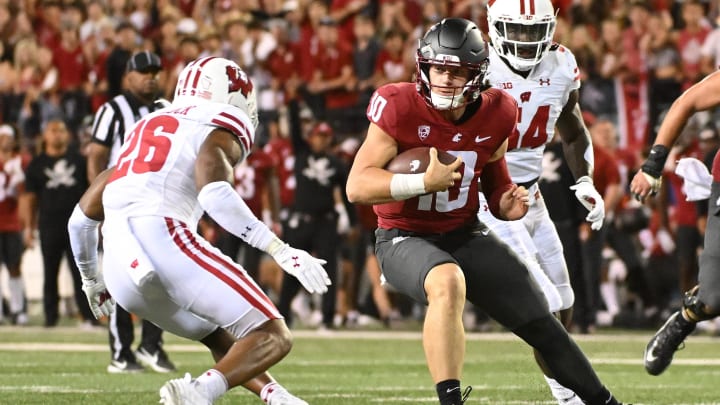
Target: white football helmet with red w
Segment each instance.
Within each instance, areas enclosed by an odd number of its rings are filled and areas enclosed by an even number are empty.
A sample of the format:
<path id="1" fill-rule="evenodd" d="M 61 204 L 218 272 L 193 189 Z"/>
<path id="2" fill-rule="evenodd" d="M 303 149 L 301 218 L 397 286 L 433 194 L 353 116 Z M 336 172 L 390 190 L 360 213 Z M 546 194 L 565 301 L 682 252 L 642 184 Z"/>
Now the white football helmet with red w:
<path id="1" fill-rule="evenodd" d="M 218 57 L 203 57 L 190 62 L 179 75 L 172 102 L 172 106 L 184 106 L 210 102 L 230 104 L 239 108 L 246 112 L 256 129 L 259 123 L 256 97 L 252 82 L 246 73 L 233 61 Z"/>
<path id="2" fill-rule="evenodd" d="M 528 71 L 538 64 L 547 53 L 552 43 L 556 22 L 556 12 L 550 0 L 489 0 L 487 7 L 489 34 L 493 46 L 499 55 L 513 68 L 520 71 Z"/>

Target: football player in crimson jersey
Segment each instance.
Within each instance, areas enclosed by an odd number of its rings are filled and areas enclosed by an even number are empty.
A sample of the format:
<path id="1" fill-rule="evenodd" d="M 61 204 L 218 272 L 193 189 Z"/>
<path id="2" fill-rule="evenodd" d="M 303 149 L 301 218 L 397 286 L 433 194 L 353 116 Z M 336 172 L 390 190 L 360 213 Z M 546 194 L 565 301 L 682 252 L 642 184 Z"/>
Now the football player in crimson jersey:
<path id="1" fill-rule="evenodd" d="M 509 137 L 513 134 L 518 113 L 516 101 L 502 90 L 482 88 L 488 62 L 488 49 L 478 28 L 469 20 L 448 18 L 432 26 L 418 43 L 416 83 L 389 84 L 377 89 L 367 109 L 370 125 L 365 139 L 357 154 L 349 175 L 346 194 L 353 203 L 375 204 L 378 221 L 376 251 L 385 279 L 399 291 L 428 306 L 423 333 L 423 344 L 428 365 L 441 405 L 459 405 L 463 403 L 459 381 L 464 361 L 465 344 L 462 314 L 466 298 L 539 351 L 558 381 L 570 388 L 589 404 L 618 404 L 616 400 L 600 381 L 584 355 L 549 310 L 547 302 L 521 259 L 476 217 L 479 206 L 477 183 L 481 179 L 490 211 L 502 220 L 518 220 L 527 212 L 529 199 L 527 190 L 512 183 L 504 157 Z M 425 172 L 416 174 L 395 174 L 382 168 L 399 153 L 417 146 L 430 146 L 430 162 Z M 437 158 L 437 148 L 458 156 L 455 162 L 445 166 Z"/>
<path id="2" fill-rule="evenodd" d="M 489 211 L 486 196 L 481 193 L 479 219 L 486 224 L 524 260 L 548 301 L 551 311 L 560 313 L 562 323 L 567 327 L 571 322 L 574 296 L 560 238 L 548 212 L 537 183 L 542 171 L 542 162 L 545 145 L 552 141 L 557 126 L 566 158 L 576 182 L 571 188 L 580 202 L 590 211 L 586 218 L 593 230 L 600 230 L 604 220 L 604 201 L 593 185 L 593 152 L 590 135 L 584 123 L 578 103 L 579 72 L 574 56 L 567 48 L 552 42 L 556 22 L 555 11 L 550 0 L 519 0 L 515 1 L 489 1 L 488 6 L 488 28 L 492 46 L 490 50 L 490 67 L 486 79 L 490 86 L 508 91 L 518 103 L 519 113 L 517 128 L 509 138 L 506 159 L 511 179 L 529 190 L 531 202 L 528 214 L 520 221 L 499 221 Z M 553 394 L 560 404 L 583 404 L 572 391 L 560 386 L 538 359 Z"/>
<path id="3" fill-rule="evenodd" d="M 83 287 L 96 317 L 110 314 L 112 298 L 130 311 L 172 333 L 205 343 L 218 363 L 194 380 L 188 372 L 185 377 L 168 381 L 160 390 L 161 403 L 170 404 L 211 404 L 231 388 L 242 385 L 259 395 L 269 405 L 308 405 L 305 401 L 291 395 L 267 374 L 267 370 L 286 356 L 292 345 L 290 331 L 275 306 L 244 269 L 201 237 L 195 230 L 200 216 L 205 211 L 221 226 L 254 247 L 265 251 L 312 293 L 326 293 L 329 280 L 320 260 L 287 245 L 253 214 L 231 185 L 233 166 L 246 158 L 252 147 L 257 120 L 256 102 L 251 82 L 237 64 L 224 58 L 206 57 L 190 62 L 180 74 L 173 102 L 170 106 L 144 117 L 129 132 L 116 167 L 101 185 L 90 203 L 77 206 L 68 226 L 73 240 L 73 252 L 83 278 Z M 97 274 L 97 229 L 104 213 L 103 234 L 105 252 L 103 278 Z M 102 205 L 98 200 L 102 192 Z"/>
<path id="4" fill-rule="evenodd" d="M 712 319 L 720 315 L 720 227 L 720 152 L 716 152 L 711 171 L 712 181 L 708 203 L 708 215 L 704 239 L 704 249 L 699 260 L 698 286 L 685 293 L 682 309 L 672 314 L 665 324 L 661 327 L 647 345 L 645 352 L 644 363 L 647 372 L 653 375 L 661 374 L 671 363 L 674 353 L 688 335 L 695 329 L 697 322 Z M 665 117 L 649 156 L 631 182 L 630 191 L 638 200 L 643 201 L 649 196 L 658 192 L 661 186 L 662 172 L 671 146 L 676 142 L 688 120 L 695 112 L 709 110 L 720 105 L 720 71 L 716 71 L 684 92 L 672 105 Z"/>

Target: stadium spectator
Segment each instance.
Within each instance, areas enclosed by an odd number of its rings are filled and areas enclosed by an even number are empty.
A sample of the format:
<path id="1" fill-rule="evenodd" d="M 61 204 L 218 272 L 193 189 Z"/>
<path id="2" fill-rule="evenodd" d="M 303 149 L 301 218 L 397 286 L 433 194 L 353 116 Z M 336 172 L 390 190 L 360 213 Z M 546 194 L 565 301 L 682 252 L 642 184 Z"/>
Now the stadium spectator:
<path id="1" fill-rule="evenodd" d="M 381 50 L 382 46 L 377 37 L 375 23 L 371 16 L 363 13 L 356 16 L 354 24 L 354 31 L 355 41 L 353 47 L 353 71 L 357 79 L 357 87 L 358 97 L 356 108 L 363 112 L 367 105 L 375 89 L 375 75 L 376 61 Z"/>
<path id="2" fill-rule="evenodd" d="M 200 41 L 201 47 L 201 52 L 200 57 L 213 56 L 221 56 L 222 52 L 222 38 L 219 32 L 216 28 L 212 27 L 207 27 L 199 32 L 198 37 Z"/>
<path id="3" fill-rule="evenodd" d="M 641 48 L 642 38 L 647 34 L 647 27 L 652 9 L 648 0 L 632 0 L 628 6 L 629 10 L 627 16 L 629 24 L 622 32 L 620 48 L 619 70 L 618 74 L 620 87 L 616 95 L 621 100 L 617 102 L 620 107 L 618 120 L 619 132 L 625 135 L 627 143 L 637 149 L 641 149 L 648 141 L 648 116 L 643 112 L 648 110 L 647 99 L 648 83 L 647 68 Z"/>
<path id="4" fill-rule="evenodd" d="M 75 136 L 84 117 L 90 113 L 88 96 L 89 90 L 88 76 L 90 69 L 84 54 L 79 37 L 78 28 L 74 21 L 65 18 L 61 25 L 60 44 L 52 50 L 52 65 L 56 67 L 58 72 L 57 89 L 59 101 L 68 130 Z"/>
<path id="5" fill-rule="evenodd" d="M 580 233 L 582 242 L 581 249 L 583 260 L 582 281 L 577 281 L 584 283 L 582 303 L 577 317 L 581 331 L 585 333 L 595 332 L 597 319 L 597 314 L 601 307 L 603 302 L 600 289 L 601 280 L 603 280 L 603 249 L 607 242 L 611 226 L 609 226 L 616 208 L 622 197 L 623 192 L 620 186 L 620 175 L 618 165 L 613 156 L 604 146 L 607 142 L 603 137 L 615 135 L 613 125 L 606 121 L 596 121 L 590 132 L 592 136 L 592 151 L 594 158 L 593 180 L 596 188 L 605 203 L 605 211 L 612 214 L 603 222 L 603 227 L 594 232 L 585 224 L 581 225 Z"/>
<path id="6" fill-rule="evenodd" d="M 640 46 L 646 58 L 649 78 L 648 94 L 650 111 L 649 112 L 650 139 L 654 139 L 664 113 L 681 92 L 683 78 L 682 67 L 683 62 L 680 54 L 672 37 L 669 24 L 664 17 L 657 13 L 653 13 L 649 17 L 647 33 L 643 36 Z"/>
<path id="7" fill-rule="evenodd" d="M 321 18 L 328 17 L 328 7 L 325 1 L 319 0 L 313 0 L 307 5 L 304 19 L 302 21 L 300 27 L 299 39 L 297 43 L 300 48 L 300 54 L 306 56 L 301 59 L 299 70 L 302 77 L 305 82 L 312 80 L 314 70 L 313 61 L 320 57 L 321 48 L 317 33 Z M 315 114 L 321 106 L 322 99 L 318 96 L 314 97 L 310 94 L 302 94 L 305 100 Z"/>
<path id="8" fill-rule="evenodd" d="M 701 49 L 704 42 L 711 30 L 705 20 L 705 8 L 701 1 L 697 0 L 686 0 L 682 2 L 681 11 L 682 27 L 677 34 L 677 49 L 681 58 L 681 71 L 683 78 L 683 91 L 698 81 L 703 77 L 701 71 Z M 664 28 L 669 31 L 670 27 L 666 25 Z"/>
<path id="9" fill-rule="evenodd" d="M 110 99 L 122 93 L 123 87 L 122 81 L 128 60 L 135 50 L 137 46 L 137 32 L 134 26 L 128 22 L 124 21 L 118 24 L 115 29 L 115 33 L 116 43 L 106 61 L 106 71 L 108 83 L 107 86 L 107 97 Z"/>
<path id="10" fill-rule="evenodd" d="M 223 25 L 224 39 L 222 49 L 222 57 L 231 60 L 238 60 L 242 62 L 242 53 L 241 49 L 248 36 L 248 25 L 251 17 L 247 15 L 239 13 L 231 13 L 226 18 Z"/>
<path id="11" fill-rule="evenodd" d="M 339 235 L 348 231 L 349 221 L 342 194 L 346 176 L 346 168 L 332 150 L 334 132 L 327 122 L 317 122 L 309 132 L 305 133 L 301 126 L 297 101 L 289 104 L 291 138 L 295 157 L 294 174 L 296 185 L 293 203 L 289 211 L 287 220 L 283 225 L 283 234 L 288 242 L 325 259 L 327 272 L 333 283 L 322 300 L 322 328 L 333 329 L 337 298 L 335 282 L 338 267 Z M 293 318 L 289 307 L 299 290 L 300 285 L 297 280 L 286 275 L 283 282 L 278 308 L 288 324 L 292 326 Z"/>
<path id="12" fill-rule="evenodd" d="M 25 309 L 25 289 L 21 269 L 21 262 L 23 251 L 22 226 L 18 210 L 18 199 L 24 188 L 25 179 L 23 159 L 20 153 L 17 130 L 8 124 L 1 124 L 0 129 L 0 253 L 0 266 L 4 265 L 9 273 L 7 289 L 9 293 L 8 302 L 9 306 L 10 322 L 19 325 L 25 325 L 28 321 L 27 313 Z M 2 307 L 3 298 L 0 293 L 0 324 L 4 322 L 4 311 Z"/>
<path id="13" fill-rule="evenodd" d="M 702 76 L 707 75 L 715 71 L 720 65 L 720 27 L 716 27 L 707 35 L 700 51 L 701 55 L 700 67 Z"/>
<path id="14" fill-rule="evenodd" d="M 355 116 L 356 112 L 353 108 L 357 101 L 357 93 L 355 89 L 357 81 L 353 69 L 353 61 L 352 44 L 340 42 L 337 21 L 330 17 L 324 17 L 318 22 L 317 35 L 320 50 L 317 59 L 312 60 L 312 73 L 310 81 L 306 84 L 306 90 L 317 102 L 316 106 L 310 105 L 315 117 L 320 120 L 328 122 L 337 134 L 335 136 L 342 140 L 347 136 L 359 133 L 358 122 L 364 124 L 364 121 Z"/>
<path id="15" fill-rule="evenodd" d="M 421 12 L 420 5 L 417 1 L 385 0 L 380 2 L 377 19 L 380 31 L 383 35 L 388 31 L 393 30 L 399 32 L 403 37 L 407 37 L 420 20 L 420 16 Z"/>
<path id="16" fill-rule="evenodd" d="M 64 122 L 59 119 L 51 119 L 44 127 L 42 138 L 42 151 L 31 160 L 25 172 L 26 180 L 26 188 L 20 199 L 20 212 L 24 233 L 23 238 L 26 249 L 35 246 L 35 232 L 38 231 L 43 264 L 43 305 L 45 320 L 44 327 L 55 327 L 59 320 L 59 300 L 58 279 L 61 261 L 64 255 L 68 262 L 73 281 L 75 301 L 83 321 L 82 327 L 90 327 L 98 324 L 91 311 L 82 289 L 81 276 L 73 260 L 67 229 L 67 224 L 74 206 L 88 187 L 85 158 L 70 145 L 71 136 Z"/>
<path id="17" fill-rule="evenodd" d="M 359 13 L 369 11 L 369 8 L 372 7 L 370 0 L 331 0 L 328 2 L 329 6 L 329 15 L 333 20 L 337 21 L 338 27 L 338 33 L 339 41 L 348 44 L 354 43 L 354 34 L 353 30 L 355 18 Z"/>
<path id="18" fill-rule="evenodd" d="M 411 79 L 411 75 L 405 62 L 405 49 L 406 37 L 401 31 L 390 29 L 385 32 L 383 36 L 383 46 L 377 57 L 375 67 L 374 87 L 377 88 L 385 84 L 394 82 L 407 81 Z"/>
<path id="19" fill-rule="evenodd" d="M 55 0 L 41 0 L 38 5 L 39 7 L 32 12 L 37 12 L 34 19 L 34 28 L 35 36 L 39 45 L 52 49 L 54 49 L 58 46 L 60 39 L 61 24 L 62 18 L 62 5 L 61 1 Z"/>

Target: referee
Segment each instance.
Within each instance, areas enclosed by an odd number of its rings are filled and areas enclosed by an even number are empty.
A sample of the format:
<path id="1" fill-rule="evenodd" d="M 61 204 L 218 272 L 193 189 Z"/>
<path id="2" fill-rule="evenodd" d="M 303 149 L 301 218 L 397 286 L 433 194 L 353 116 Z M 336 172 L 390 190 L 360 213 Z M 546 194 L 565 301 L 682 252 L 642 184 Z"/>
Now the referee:
<path id="1" fill-rule="evenodd" d="M 161 106 L 157 103 L 159 91 L 158 76 L 162 68 L 160 57 L 151 52 L 144 51 L 133 54 L 127 62 L 124 80 L 124 91 L 101 106 L 94 117 L 91 141 L 88 151 L 88 175 L 90 183 L 103 170 L 117 163 L 121 146 L 125 140 L 126 132 L 134 123 Z M 109 339 L 112 357 L 106 371 L 112 373 L 125 373 L 140 372 L 144 370 L 138 361 L 158 372 L 171 372 L 176 370 L 162 347 L 162 330 L 147 320 L 142 320 L 142 340 L 136 352 L 131 351 L 134 338 L 133 320 L 128 312 L 116 304 L 115 309 L 109 320 Z"/>

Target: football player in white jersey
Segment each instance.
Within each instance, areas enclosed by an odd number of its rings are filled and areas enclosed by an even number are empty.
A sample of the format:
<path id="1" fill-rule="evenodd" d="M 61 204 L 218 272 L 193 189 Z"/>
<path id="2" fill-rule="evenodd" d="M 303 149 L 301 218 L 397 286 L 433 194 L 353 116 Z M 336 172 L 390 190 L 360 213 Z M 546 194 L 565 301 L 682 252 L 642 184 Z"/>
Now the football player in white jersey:
<path id="1" fill-rule="evenodd" d="M 98 179 L 107 181 L 102 196 L 102 206 L 97 200 L 103 185 L 93 183 L 94 205 L 85 203 L 86 214 L 78 205 L 68 228 L 75 239 L 73 249 L 84 279 L 84 288 L 96 316 L 108 315 L 112 298 L 129 311 L 179 336 L 200 341 L 209 347 L 217 363 L 194 380 L 188 372 L 185 377 L 168 381 L 160 390 L 161 402 L 167 404 L 211 404 L 231 388 L 241 385 L 259 394 L 264 403 L 275 405 L 308 405 L 290 394 L 267 374 L 267 370 L 286 356 L 292 345 L 291 334 L 275 306 L 242 267 L 220 252 L 196 232 L 197 223 L 203 211 L 208 213 L 216 222 L 251 245 L 270 254 L 284 270 L 296 277 L 310 293 L 325 293 L 330 282 L 320 260 L 285 244 L 254 215 L 232 187 L 233 166 L 244 159 L 250 151 L 257 122 L 256 101 L 251 82 L 237 64 L 227 59 L 208 57 L 195 60 L 181 72 L 172 105 L 142 118 L 128 133 L 116 168 Z M 104 215 L 104 275 L 98 276 L 95 249 L 97 240 L 98 208 Z"/>
<path id="2" fill-rule="evenodd" d="M 488 4 L 488 23 L 491 42 L 490 67 L 486 78 L 488 85 L 507 91 L 516 99 L 519 109 L 517 132 L 510 137 L 506 159 L 512 181 L 527 188 L 530 192 L 532 204 L 524 218 L 516 221 L 500 221 L 489 212 L 485 198 L 480 192 L 481 206 L 478 218 L 486 224 L 521 257 L 525 259 L 532 274 L 542 289 L 552 312 L 560 312 L 563 324 L 569 325 L 574 297 L 560 239 L 550 218 L 537 184 L 542 171 L 541 164 L 545 145 L 551 141 L 557 126 L 569 165 L 577 181 L 571 188 L 578 199 L 589 211 L 586 219 L 594 230 L 600 229 L 604 220 L 604 202 L 592 183 L 593 153 L 589 132 L 584 124 L 578 103 L 579 72 L 574 56 L 568 49 L 552 41 L 556 22 L 556 13 L 550 0 L 490 0 Z M 574 392 L 563 387 L 550 376 L 536 352 L 536 356 L 554 396 L 560 404 L 583 404 Z M 476 141 L 482 142 L 486 134 L 478 134 Z"/>

